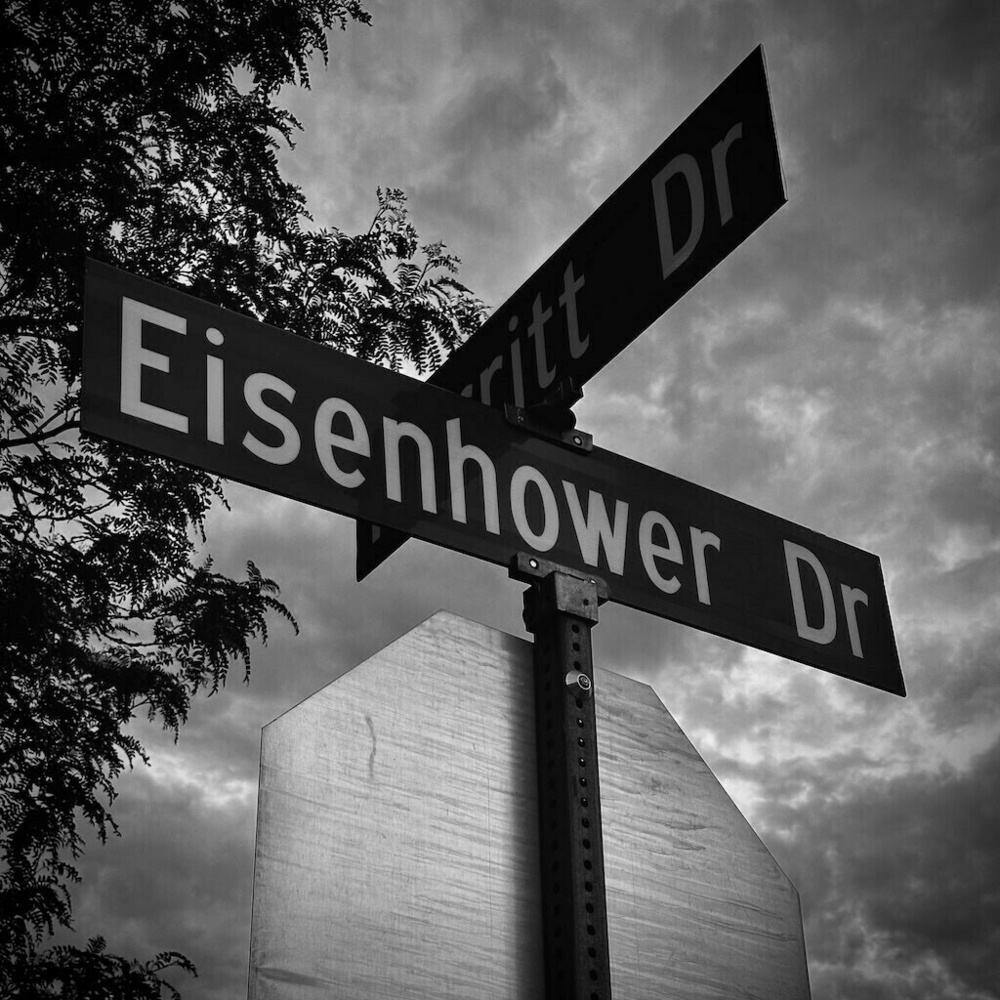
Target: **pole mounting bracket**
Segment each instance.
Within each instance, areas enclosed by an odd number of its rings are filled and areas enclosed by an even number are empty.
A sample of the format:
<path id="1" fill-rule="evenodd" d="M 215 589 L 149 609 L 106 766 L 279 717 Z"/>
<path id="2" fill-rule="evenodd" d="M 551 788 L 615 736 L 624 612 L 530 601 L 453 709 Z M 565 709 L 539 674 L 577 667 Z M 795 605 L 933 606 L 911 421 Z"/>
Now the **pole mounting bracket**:
<path id="1" fill-rule="evenodd" d="M 593 439 L 591 435 L 576 429 L 576 416 L 570 408 L 583 397 L 583 393 L 572 378 L 567 376 L 557 380 L 542 401 L 530 407 L 520 407 L 511 403 L 504 403 L 504 415 L 509 424 L 529 433 L 580 452 L 587 453 L 593 449 Z"/>
<path id="2" fill-rule="evenodd" d="M 557 612 L 569 614 L 593 624 L 598 621 L 598 607 L 610 598 L 610 588 L 603 578 L 563 566 L 529 553 L 520 552 L 510 561 L 509 578 L 532 585 L 524 595 L 524 619 L 526 628 L 533 633 L 536 622 Z"/>

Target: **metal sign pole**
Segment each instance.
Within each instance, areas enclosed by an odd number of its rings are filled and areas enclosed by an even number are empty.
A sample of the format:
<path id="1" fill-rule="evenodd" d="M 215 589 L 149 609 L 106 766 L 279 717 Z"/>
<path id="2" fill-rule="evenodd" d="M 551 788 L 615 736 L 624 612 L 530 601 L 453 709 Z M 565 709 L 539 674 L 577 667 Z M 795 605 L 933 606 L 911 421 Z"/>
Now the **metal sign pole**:
<path id="1" fill-rule="evenodd" d="M 598 619 L 598 604 L 608 598 L 608 584 L 596 577 L 590 577 L 522 552 L 514 561 L 509 575 L 530 585 L 524 596 L 525 627 L 534 635 L 533 657 L 535 689 L 539 822 L 545 974 L 545 1000 L 611 1000 L 611 988 L 595 714 L 591 629 Z"/>

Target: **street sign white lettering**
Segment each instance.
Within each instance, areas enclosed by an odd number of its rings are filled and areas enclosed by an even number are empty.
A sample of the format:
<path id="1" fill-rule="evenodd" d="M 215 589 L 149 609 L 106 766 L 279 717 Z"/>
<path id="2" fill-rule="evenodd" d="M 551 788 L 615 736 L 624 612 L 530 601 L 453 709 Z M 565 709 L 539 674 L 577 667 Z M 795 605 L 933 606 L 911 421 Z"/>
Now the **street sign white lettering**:
<path id="1" fill-rule="evenodd" d="M 799 637 L 824 646 L 833 642 L 837 634 L 837 612 L 833 590 L 827 572 L 816 555 L 804 547 L 785 540 L 784 547 L 795 623 Z M 857 604 L 868 606 L 868 594 L 861 590 L 841 583 L 841 594 L 852 653 L 854 657 L 863 658 L 857 615 Z M 820 591 L 822 604 L 822 623 L 817 625 L 809 623 L 806 611 L 803 586 L 800 568 L 802 564 L 809 567 Z"/>
<path id="2" fill-rule="evenodd" d="M 403 439 L 408 438 L 418 446 L 419 461 L 421 504 L 424 512 L 437 513 L 437 505 L 434 467 L 433 446 L 425 431 L 412 422 L 398 422 L 388 417 L 383 417 L 384 458 L 385 462 L 386 494 L 388 498 L 399 503 L 403 501 L 400 470 L 400 446 Z"/>
<path id="3" fill-rule="evenodd" d="M 555 495 L 545 476 L 533 466 L 523 465 L 518 467 L 511 478 L 510 491 L 511 510 L 515 525 L 522 539 L 539 552 L 547 552 L 555 545 L 559 534 L 559 513 Z M 527 488 L 530 483 L 534 485 L 540 496 L 543 507 L 541 531 L 535 532 L 530 524 L 527 511 Z"/>
<path id="4" fill-rule="evenodd" d="M 187 321 L 182 317 L 128 297 L 123 297 L 121 311 L 120 409 L 122 413 L 144 419 L 181 433 L 188 433 L 189 422 L 186 416 L 142 400 L 142 368 L 148 368 L 167 374 L 171 371 L 169 356 L 143 347 L 142 326 L 144 321 L 183 335 L 187 332 Z"/>
<path id="5" fill-rule="evenodd" d="M 367 458 L 371 456 L 370 438 L 362 417 L 356 407 L 342 399 L 334 397 L 325 400 L 317 410 L 314 422 L 314 439 L 317 455 L 325 473 L 336 483 L 344 488 L 355 489 L 365 481 L 365 477 L 359 468 L 349 471 L 342 469 L 334 456 L 334 448 Z M 352 432 L 349 436 L 333 432 L 333 423 L 339 413 L 347 417 Z"/>
<path id="6" fill-rule="evenodd" d="M 277 394 L 291 404 L 295 398 L 295 389 L 283 380 L 271 374 L 259 372 L 248 377 L 244 384 L 244 398 L 249 408 L 254 414 L 280 432 L 282 439 L 281 445 L 267 445 L 250 432 L 246 433 L 242 442 L 244 447 L 257 457 L 276 465 L 288 465 L 299 456 L 301 441 L 295 425 L 283 414 L 264 402 L 263 393 L 267 391 Z"/>
<path id="7" fill-rule="evenodd" d="M 485 451 L 474 445 L 462 443 L 460 418 L 454 418 L 446 422 L 452 518 L 461 523 L 468 523 L 466 498 L 465 463 L 470 461 L 477 464 L 481 473 L 484 504 L 484 522 L 486 530 L 494 534 L 500 533 L 497 479 L 495 466 Z"/>
<path id="8" fill-rule="evenodd" d="M 196 299 L 94 262 L 88 262 L 81 415 L 82 430 L 356 518 L 362 517 L 504 566 L 526 550 L 608 580 L 614 601 L 829 670 L 895 693 L 904 691 L 879 561 L 869 553 L 602 449 L 579 450 L 527 433 L 521 425 L 476 402 L 379 368 Z M 533 345 L 548 344 L 549 305 L 542 299 L 533 320 Z M 561 308 L 569 310 L 584 275 L 564 267 Z M 707 192 L 713 167 L 702 165 Z M 550 359 L 539 349 L 532 358 L 546 365 Z"/>
<path id="9" fill-rule="evenodd" d="M 588 509 L 585 517 L 575 485 L 564 480 L 563 487 L 583 560 L 588 565 L 594 567 L 599 566 L 599 549 L 603 545 L 609 569 L 619 576 L 624 572 L 625 551 L 629 505 L 624 501 L 616 500 L 614 523 L 612 527 L 603 495 L 592 489 L 588 491 Z"/>

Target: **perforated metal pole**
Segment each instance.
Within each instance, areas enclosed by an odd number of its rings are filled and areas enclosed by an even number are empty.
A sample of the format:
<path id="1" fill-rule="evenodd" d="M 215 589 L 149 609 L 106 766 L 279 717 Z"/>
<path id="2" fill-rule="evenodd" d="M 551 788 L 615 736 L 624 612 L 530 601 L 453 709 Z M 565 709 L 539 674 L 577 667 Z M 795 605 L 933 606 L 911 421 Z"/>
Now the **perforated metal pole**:
<path id="1" fill-rule="evenodd" d="M 525 594 L 525 627 L 533 633 L 540 844 L 545 966 L 545 1000 L 611 1000 L 611 991 L 591 639 L 591 629 L 598 619 L 598 603 L 608 597 L 607 585 L 598 578 L 586 577 L 533 556 L 520 554 L 511 569 L 511 577 L 531 583 Z"/>

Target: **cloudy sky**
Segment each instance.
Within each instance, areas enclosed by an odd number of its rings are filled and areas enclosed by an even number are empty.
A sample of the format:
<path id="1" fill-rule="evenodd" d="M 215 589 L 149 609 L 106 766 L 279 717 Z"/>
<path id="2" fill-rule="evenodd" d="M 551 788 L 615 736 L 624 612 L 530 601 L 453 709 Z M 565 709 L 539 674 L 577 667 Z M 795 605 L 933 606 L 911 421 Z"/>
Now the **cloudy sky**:
<path id="1" fill-rule="evenodd" d="M 488 303 L 498 306 L 758 43 L 764 43 L 789 203 L 587 386 L 579 423 L 600 445 L 877 553 L 882 560 L 908 695 L 905 700 L 650 616 L 607 605 L 594 637 L 598 663 L 652 684 L 800 891 L 814 998 L 1000 998 L 1000 809 L 1000 465 L 998 183 L 1000 172 L 1000 8 L 986 2 L 746 0 L 415 1 L 369 4 L 375 24 L 334 36 L 329 69 L 316 68 L 311 92 L 286 95 L 306 130 L 285 169 L 306 191 L 316 220 L 356 233 L 369 225 L 378 184 L 404 188 L 421 237 L 442 240 L 463 259 L 462 279 Z M 105 933 L 113 950 L 144 955 L 171 947 L 191 955 L 202 972 L 185 996 L 216 1000 L 245 996 L 260 727 L 325 683 L 335 669 L 360 661 L 441 607 L 520 635 L 520 591 L 501 570 L 414 540 L 363 584 L 355 584 L 353 524 L 337 516 L 234 485 L 227 491 L 234 511 L 212 517 L 208 550 L 233 573 L 250 557 L 278 581 L 302 628 L 300 637 L 276 621 L 270 644 L 256 655 L 253 679 L 197 706 L 178 743 L 143 729 L 154 765 L 123 778 L 117 812 L 124 836 L 89 853 L 75 907 L 80 934 Z"/>

